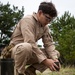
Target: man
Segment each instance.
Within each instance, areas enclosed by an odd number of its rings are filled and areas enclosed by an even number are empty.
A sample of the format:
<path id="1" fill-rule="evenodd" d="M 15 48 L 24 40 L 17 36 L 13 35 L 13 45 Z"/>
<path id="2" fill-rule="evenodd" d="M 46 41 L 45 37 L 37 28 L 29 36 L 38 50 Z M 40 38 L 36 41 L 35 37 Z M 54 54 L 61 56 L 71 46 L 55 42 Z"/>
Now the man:
<path id="1" fill-rule="evenodd" d="M 51 22 L 57 15 L 57 11 L 55 7 L 52 2 L 42 2 L 41 4 L 40 2 L 39 8 L 37 13 L 33 13 L 33 15 L 29 15 L 24 18 L 20 20 L 15 29 L 12 36 L 10 43 L 10 45 L 12 44 L 15 46 L 11 49 L 13 49 L 12 52 L 12 58 L 14 58 L 15 62 L 15 67 L 17 75 L 36 75 L 36 70 L 40 70 L 38 71 L 42 72 L 48 68 L 52 71 L 56 71 L 56 68 L 60 69 L 60 66 L 58 67 L 55 63 L 55 62 L 59 62 L 58 60 L 59 52 L 55 50 L 55 48 L 52 37 L 50 34 L 49 29 L 47 24 Z M 37 45 L 36 43 L 41 37 L 44 45 L 44 49 L 40 49 Z M 27 64 L 29 65 L 25 70 L 25 68 Z M 60 65 L 60 63 L 58 64 Z"/>

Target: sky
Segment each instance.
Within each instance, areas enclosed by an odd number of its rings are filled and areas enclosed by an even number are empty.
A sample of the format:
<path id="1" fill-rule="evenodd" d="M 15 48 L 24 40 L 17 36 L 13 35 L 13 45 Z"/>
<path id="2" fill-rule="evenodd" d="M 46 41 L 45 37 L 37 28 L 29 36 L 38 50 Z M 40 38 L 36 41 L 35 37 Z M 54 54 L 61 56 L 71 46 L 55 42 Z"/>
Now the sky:
<path id="1" fill-rule="evenodd" d="M 11 3 L 11 7 L 13 5 L 18 6 L 19 9 L 23 8 L 21 7 L 24 6 L 24 11 L 25 9 L 24 15 L 32 14 L 33 12 L 37 12 L 38 7 L 41 2 L 46 1 L 52 1 L 55 5 L 58 12 L 58 16 L 59 16 L 63 15 L 65 11 L 68 11 L 72 14 L 70 15 L 74 15 L 75 17 L 75 0 L 0 0 L 0 2 L 3 2 L 1 3 L 6 4 L 8 1 L 10 5 Z"/>
<path id="2" fill-rule="evenodd" d="M 65 11 L 70 11 L 68 12 L 72 14 L 71 15 L 75 17 L 75 0 L 0 0 L 1 3 L 6 4 L 7 4 L 8 1 L 10 5 L 11 3 L 11 8 L 14 4 L 14 6 L 18 6 L 19 9 L 23 8 L 21 7 L 24 6 L 24 12 L 25 10 L 24 15 L 24 16 L 27 15 L 34 13 L 32 12 L 37 12 L 39 4 L 44 1 L 49 1 L 47 2 L 52 1 L 54 3 L 56 8 L 58 12 L 58 16 L 62 17 L 60 16 L 64 15 Z M 40 39 L 38 43 L 42 45 L 43 45 L 41 40 Z"/>

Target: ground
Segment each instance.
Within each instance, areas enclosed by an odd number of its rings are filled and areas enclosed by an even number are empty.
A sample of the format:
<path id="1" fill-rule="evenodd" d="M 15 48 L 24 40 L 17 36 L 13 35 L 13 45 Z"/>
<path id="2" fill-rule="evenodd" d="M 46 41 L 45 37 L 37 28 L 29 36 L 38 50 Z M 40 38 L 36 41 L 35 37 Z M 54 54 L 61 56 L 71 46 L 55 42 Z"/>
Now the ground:
<path id="1" fill-rule="evenodd" d="M 69 67 L 63 68 L 63 66 L 59 72 L 51 72 L 48 68 L 45 72 L 41 73 L 38 71 L 37 70 L 37 75 L 75 75 L 75 67 Z"/>

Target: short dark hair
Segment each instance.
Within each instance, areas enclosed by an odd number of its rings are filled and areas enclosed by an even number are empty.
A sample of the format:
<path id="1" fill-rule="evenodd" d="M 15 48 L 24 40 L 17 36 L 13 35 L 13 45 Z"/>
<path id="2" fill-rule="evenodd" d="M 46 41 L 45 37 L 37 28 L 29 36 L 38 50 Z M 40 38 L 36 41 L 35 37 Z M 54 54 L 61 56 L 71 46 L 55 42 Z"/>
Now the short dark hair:
<path id="1" fill-rule="evenodd" d="M 43 13 L 48 14 L 52 17 L 56 17 L 57 15 L 57 11 L 53 3 L 51 2 L 42 2 L 41 4 L 40 2 L 39 9 L 37 10 L 42 10 Z"/>

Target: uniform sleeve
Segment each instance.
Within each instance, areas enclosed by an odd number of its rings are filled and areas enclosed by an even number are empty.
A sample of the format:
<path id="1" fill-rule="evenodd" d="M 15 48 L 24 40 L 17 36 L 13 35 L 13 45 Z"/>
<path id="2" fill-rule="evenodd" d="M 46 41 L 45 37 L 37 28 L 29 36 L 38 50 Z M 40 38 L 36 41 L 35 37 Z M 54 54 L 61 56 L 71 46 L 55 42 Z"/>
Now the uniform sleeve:
<path id="1" fill-rule="evenodd" d="M 21 21 L 20 25 L 21 27 L 20 26 L 22 34 L 22 35 L 24 39 L 24 42 L 27 42 L 31 44 L 32 46 L 33 51 L 36 55 L 39 61 L 40 64 L 44 59 L 45 61 L 46 57 L 42 51 L 41 52 L 40 47 L 39 49 L 35 41 L 35 31 L 33 23 L 30 19 L 25 19 Z"/>
<path id="2" fill-rule="evenodd" d="M 50 28 L 46 27 L 44 34 L 42 38 L 42 40 L 44 44 L 45 49 L 49 57 L 50 58 L 54 59 L 58 58 L 60 54 L 59 53 L 56 49 L 55 51 L 55 46 L 53 40 L 53 39 L 49 31 L 49 29 Z"/>

